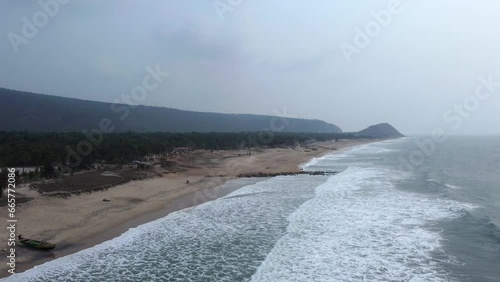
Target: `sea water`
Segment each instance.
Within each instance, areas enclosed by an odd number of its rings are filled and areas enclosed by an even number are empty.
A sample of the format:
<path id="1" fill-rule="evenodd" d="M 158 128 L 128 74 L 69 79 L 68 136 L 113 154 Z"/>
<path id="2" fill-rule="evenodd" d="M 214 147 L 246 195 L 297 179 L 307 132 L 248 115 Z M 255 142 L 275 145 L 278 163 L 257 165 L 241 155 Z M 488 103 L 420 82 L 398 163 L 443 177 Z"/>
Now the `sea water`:
<path id="1" fill-rule="evenodd" d="M 304 165 L 304 170 L 320 170 L 341 171 L 336 176 L 296 176 L 278 177 L 247 186 L 217 200 L 171 214 L 166 217 L 130 230 L 119 237 L 89 249 L 50 262 L 7 279 L 11 281 L 500 281 L 500 137 L 455 137 L 440 145 L 419 164 L 410 168 L 402 165 L 401 159 L 407 158 L 417 149 L 414 138 L 405 138 L 359 146 L 343 152 L 318 158 Z"/>

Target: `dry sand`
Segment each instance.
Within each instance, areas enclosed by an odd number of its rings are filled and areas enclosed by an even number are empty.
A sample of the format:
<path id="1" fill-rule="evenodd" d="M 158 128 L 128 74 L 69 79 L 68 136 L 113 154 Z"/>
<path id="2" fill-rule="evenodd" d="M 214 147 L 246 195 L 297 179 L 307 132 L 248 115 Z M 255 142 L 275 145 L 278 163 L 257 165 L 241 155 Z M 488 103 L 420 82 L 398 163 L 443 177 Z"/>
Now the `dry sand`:
<path id="1" fill-rule="evenodd" d="M 27 269 L 43 262 L 81 250 L 117 236 L 128 229 L 163 216 L 173 211 L 193 206 L 223 196 L 236 188 L 221 188 L 228 180 L 235 179 L 240 172 L 245 174 L 258 172 L 271 173 L 299 171 L 299 165 L 304 163 L 315 157 L 356 145 L 372 142 L 375 140 L 344 140 L 339 142 L 319 142 L 300 148 L 279 148 L 254 151 L 250 156 L 238 151 L 196 151 L 191 159 L 191 167 L 184 172 L 167 174 L 162 177 L 131 182 L 102 191 L 70 197 L 66 199 L 43 196 L 25 186 L 18 188 L 18 193 L 22 193 L 34 198 L 32 201 L 19 205 L 16 212 L 17 222 L 17 233 L 29 238 L 48 241 L 57 244 L 57 248 L 51 252 L 38 252 L 17 246 L 17 272 Z M 0 246 L 7 246 L 6 235 L 0 238 Z M 6 222 L 6 213 L 1 213 L 0 220 Z M 0 267 L 3 277 L 6 267 L 3 263 Z M 102 202 L 108 198 L 111 202 Z"/>

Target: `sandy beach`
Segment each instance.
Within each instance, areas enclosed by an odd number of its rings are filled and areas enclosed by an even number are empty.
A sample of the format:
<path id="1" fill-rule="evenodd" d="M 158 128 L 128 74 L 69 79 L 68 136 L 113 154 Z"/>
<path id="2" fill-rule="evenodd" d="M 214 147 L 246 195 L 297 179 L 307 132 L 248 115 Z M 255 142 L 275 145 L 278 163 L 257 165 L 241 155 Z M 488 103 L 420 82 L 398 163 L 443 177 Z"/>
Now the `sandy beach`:
<path id="1" fill-rule="evenodd" d="M 228 181 L 236 179 L 239 174 L 293 172 L 300 171 L 300 165 L 315 157 L 344 150 L 349 147 L 376 141 L 377 140 L 343 140 L 339 142 L 321 142 L 298 148 L 277 148 L 254 151 L 250 156 L 237 151 L 196 151 L 196 157 L 191 158 L 189 168 L 177 173 L 166 173 L 159 167 L 155 168 L 160 176 L 144 180 L 130 182 L 102 191 L 72 196 L 65 198 L 44 196 L 24 185 L 18 188 L 16 192 L 33 198 L 33 200 L 19 205 L 16 210 L 17 224 L 17 235 L 22 234 L 24 237 L 47 241 L 57 244 L 57 248 L 50 252 L 38 252 L 17 246 L 17 263 L 16 272 L 20 272 L 50 260 L 82 250 L 118 236 L 128 229 L 164 216 L 171 212 L 190 207 L 221 197 L 255 180 Z M 7 276 L 6 265 L 1 265 L 2 277 Z M 6 236 L 2 236 L 0 244 L 7 247 Z M 6 213 L 2 213 L 0 218 L 4 223 L 7 219 Z M 110 200 L 106 203 L 103 199 Z M 114 177 L 111 173 L 109 177 Z"/>

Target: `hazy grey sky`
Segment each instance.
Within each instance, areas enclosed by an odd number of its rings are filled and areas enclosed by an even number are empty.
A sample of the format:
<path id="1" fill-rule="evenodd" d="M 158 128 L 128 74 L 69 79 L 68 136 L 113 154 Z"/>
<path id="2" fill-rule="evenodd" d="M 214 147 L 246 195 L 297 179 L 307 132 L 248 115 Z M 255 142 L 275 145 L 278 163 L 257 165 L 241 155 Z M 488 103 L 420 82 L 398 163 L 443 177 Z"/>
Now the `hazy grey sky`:
<path id="1" fill-rule="evenodd" d="M 440 127 L 450 134 L 465 133 L 500 133 L 500 85 L 480 88 L 482 99 L 475 97 L 480 77 L 500 82 L 500 1 L 492 0 L 359 1 L 251 0 L 136 0 L 64 0 L 46 22 L 39 12 L 43 10 L 38 1 L 18 0 L 0 0 L 0 87 L 85 99 L 112 102 L 142 83 L 146 67 L 159 65 L 170 75 L 158 88 L 150 92 L 143 104 L 213 112 L 265 114 L 285 113 L 290 116 L 321 119 L 338 125 L 345 131 L 359 130 L 376 123 L 389 122 L 406 134 L 430 134 L 434 128 Z M 23 35 L 23 17 L 33 24 L 37 14 L 40 27 L 31 39 Z M 369 44 L 355 44 L 356 28 L 372 31 Z M 347 45 L 357 48 L 348 61 L 344 53 Z M 24 38 L 23 43 L 12 43 L 14 34 Z M 469 102 L 461 113 L 453 105 Z M 378 27 L 371 22 L 380 17 Z M 391 13 L 391 19 L 382 17 Z M 40 0 L 49 3 L 57 0 Z"/>

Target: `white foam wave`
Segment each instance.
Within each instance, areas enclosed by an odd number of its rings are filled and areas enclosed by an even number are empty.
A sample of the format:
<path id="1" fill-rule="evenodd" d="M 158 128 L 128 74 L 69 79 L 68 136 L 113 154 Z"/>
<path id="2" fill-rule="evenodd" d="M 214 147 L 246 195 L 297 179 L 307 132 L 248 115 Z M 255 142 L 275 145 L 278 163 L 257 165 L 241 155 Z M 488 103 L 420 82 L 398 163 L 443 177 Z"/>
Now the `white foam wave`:
<path id="1" fill-rule="evenodd" d="M 462 187 L 457 185 L 445 184 L 444 185 L 451 189 L 458 190 L 458 189 L 462 189 Z"/>
<path id="2" fill-rule="evenodd" d="M 446 186 L 447 188 L 455 190 L 462 189 L 462 187 L 457 185 L 447 184 L 449 183 L 443 183 L 439 181 L 438 181 L 435 179 L 430 178 L 430 179 L 425 180 L 428 182 L 435 183 L 437 184 Z"/>
<path id="3" fill-rule="evenodd" d="M 314 197 L 314 188 L 325 181 L 326 177 L 299 176 L 297 177 L 278 177 L 242 188 L 223 198 L 171 214 L 166 217 L 130 230 L 119 237 L 94 247 L 66 257 L 60 258 L 10 278 L 6 281 L 179 281 L 247 281 L 277 241 L 286 231 L 288 216 L 307 200 Z"/>
<path id="4" fill-rule="evenodd" d="M 344 152 L 338 153 L 334 152 L 323 156 L 318 158 L 314 158 L 308 162 L 301 165 L 301 168 L 308 169 L 318 167 L 326 167 L 337 161 L 343 160 L 344 161 L 346 160 L 357 159 L 364 162 L 350 165 L 359 165 L 368 164 L 367 160 L 368 161 L 380 159 L 377 156 L 398 151 L 392 147 L 394 143 L 398 143 L 403 141 L 406 142 L 406 140 L 398 139 L 396 140 L 391 140 L 378 142 L 356 146 L 349 149 Z"/>
<path id="5" fill-rule="evenodd" d="M 396 190 L 388 180 L 392 172 L 378 169 L 351 167 L 339 175 L 331 177 L 326 183 L 316 188 L 316 197 L 302 205 L 289 219 L 288 233 L 279 240 L 252 278 L 252 281 L 426 281 L 447 281 L 447 274 L 430 254 L 441 249 L 441 238 L 439 232 L 430 229 L 432 221 L 460 216 L 466 207 L 457 202 L 447 200 L 427 198 L 421 194 L 414 194 Z M 452 261 L 451 257 L 442 260 Z"/>

